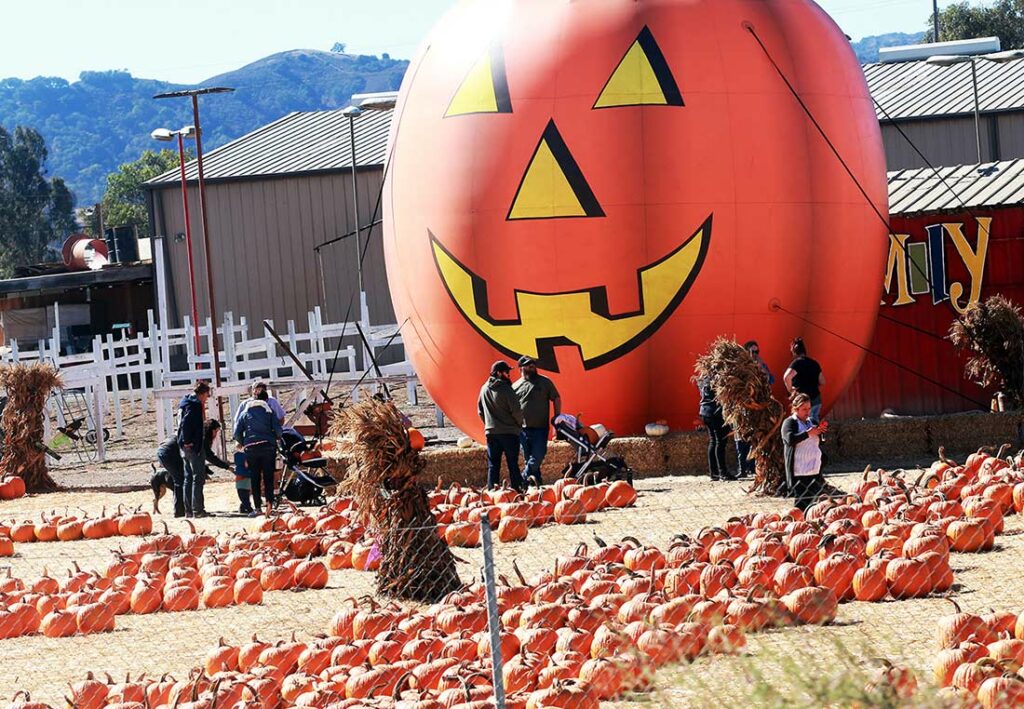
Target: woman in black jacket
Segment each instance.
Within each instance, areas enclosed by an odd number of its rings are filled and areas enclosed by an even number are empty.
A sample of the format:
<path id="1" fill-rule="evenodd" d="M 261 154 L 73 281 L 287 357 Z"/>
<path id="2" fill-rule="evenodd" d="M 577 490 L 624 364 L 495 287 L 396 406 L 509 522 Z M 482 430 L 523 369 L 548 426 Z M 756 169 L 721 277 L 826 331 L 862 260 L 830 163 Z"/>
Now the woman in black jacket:
<path id="1" fill-rule="evenodd" d="M 703 377 L 697 383 L 701 396 L 699 414 L 708 431 L 709 437 L 708 455 L 709 473 L 711 481 L 738 479 L 736 475 L 730 475 L 726 465 L 725 453 L 727 438 L 730 429 L 724 419 L 721 405 L 716 399 L 709 379 Z"/>
<path id="2" fill-rule="evenodd" d="M 819 446 L 819 437 L 828 427 L 827 421 L 817 424 L 810 418 L 811 400 L 806 394 L 797 393 L 793 398 L 791 405 L 792 415 L 784 420 L 781 429 L 784 448 L 786 479 L 790 493 L 794 498 L 794 505 L 802 511 L 814 503 L 824 486 L 824 481 L 820 471 L 821 463 L 821 452 Z"/>

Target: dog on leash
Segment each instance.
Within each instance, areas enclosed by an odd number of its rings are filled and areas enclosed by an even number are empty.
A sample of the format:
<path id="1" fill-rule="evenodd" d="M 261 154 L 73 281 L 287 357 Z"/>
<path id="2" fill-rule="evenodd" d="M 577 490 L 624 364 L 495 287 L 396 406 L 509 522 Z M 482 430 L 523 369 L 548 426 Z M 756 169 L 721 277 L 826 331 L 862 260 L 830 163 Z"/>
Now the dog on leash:
<path id="1" fill-rule="evenodd" d="M 161 514 L 159 507 L 159 502 L 167 492 L 168 490 L 173 488 L 173 481 L 169 472 L 162 468 L 157 468 L 156 464 L 151 463 L 151 472 L 150 484 L 153 494 L 153 514 Z M 207 470 L 205 476 L 207 480 L 212 479 L 212 474 Z"/>

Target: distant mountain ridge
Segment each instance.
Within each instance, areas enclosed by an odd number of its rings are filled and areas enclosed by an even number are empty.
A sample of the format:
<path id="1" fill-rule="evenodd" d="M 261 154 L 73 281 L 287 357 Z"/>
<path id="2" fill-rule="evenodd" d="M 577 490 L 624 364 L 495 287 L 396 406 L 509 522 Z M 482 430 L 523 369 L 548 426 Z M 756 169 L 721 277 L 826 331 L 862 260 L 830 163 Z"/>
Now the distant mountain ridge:
<path id="1" fill-rule="evenodd" d="M 76 82 L 46 76 L 27 80 L 11 78 L 0 80 L 0 124 L 11 130 L 17 125 L 34 126 L 44 136 L 49 150 L 48 173 L 64 177 L 81 207 L 99 200 L 105 188 L 106 176 L 124 163 L 136 160 L 144 150 L 175 146 L 154 141 L 149 133 L 158 126 L 174 129 L 193 123 L 188 99 L 153 100 L 154 94 L 193 86 L 133 77 L 126 71 L 84 71 Z M 274 54 L 230 72 L 210 78 L 198 85 L 235 87 L 235 93 L 200 98 L 204 150 L 210 150 L 293 111 L 318 110 L 345 107 L 354 93 L 397 90 L 408 64 L 406 60 L 303 49 Z"/>
<path id="2" fill-rule="evenodd" d="M 134 77 L 124 71 L 84 71 L 76 82 L 46 76 L 27 80 L 11 78 L 0 80 L 0 124 L 11 130 L 17 125 L 33 126 L 43 134 L 49 149 L 48 173 L 63 177 L 74 192 L 79 206 L 99 201 L 105 188 L 106 176 L 123 163 L 136 160 L 143 150 L 174 146 L 153 141 L 149 133 L 158 126 L 174 129 L 193 123 L 189 103 L 186 99 L 153 100 L 153 94 L 191 86 Z M 354 93 L 397 90 L 408 65 L 406 60 L 305 49 L 298 49 L 274 54 L 203 82 L 198 86 L 228 86 L 237 89 L 233 94 L 201 98 L 205 150 L 210 150 L 291 112 L 345 107 Z M 862 63 L 877 61 L 879 48 L 922 41 L 923 34 L 891 33 L 864 38 L 851 44 Z"/>
<path id="3" fill-rule="evenodd" d="M 879 49 L 887 47 L 922 43 L 925 36 L 925 32 L 911 33 L 897 32 L 865 37 L 851 45 L 861 63 L 874 63 L 878 61 Z"/>

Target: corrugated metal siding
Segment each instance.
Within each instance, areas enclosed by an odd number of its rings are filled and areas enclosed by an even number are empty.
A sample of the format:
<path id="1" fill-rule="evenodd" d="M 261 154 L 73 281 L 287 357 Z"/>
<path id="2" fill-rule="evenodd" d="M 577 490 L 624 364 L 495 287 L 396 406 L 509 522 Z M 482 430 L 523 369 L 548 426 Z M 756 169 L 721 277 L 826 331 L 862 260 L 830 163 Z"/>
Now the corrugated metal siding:
<path id="1" fill-rule="evenodd" d="M 210 181 L 350 169 L 352 162 L 348 117 L 340 110 L 291 113 L 204 155 L 204 179 Z M 354 119 L 357 167 L 383 166 L 386 156 L 387 137 L 393 110 L 367 111 Z M 146 183 L 152 186 L 179 183 L 180 171 L 175 169 L 150 180 Z M 198 179 L 195 160 L 185 166 L 188 180 Z"/>
<path id="2" fill-rule="evenodd" d="M 948 301 L 934 304 L 930 294 L 915 295 L 915 303 L 901 306 L 883 305 L 870 349 L 874 354 L 868 354 L 854 382 L 835 404 L 829 415 L 834 418 L 876 417 L 887 407 L 900 414 L 931 414 L 961 411 L 987 407 L 992 392 L 984 390 L 964 379 L 964 362 L 945 338 L 956 312 Z M 993 217 L 981 293 L 982 300 L 998 292 L 1024 307 L 1024 207 L 985 208 L 972 209 L 973 217 Z M 976 246 L 977 229 L 972 215 L 960 211 L 954 214 L 893 216 L 892 224 L 896 233 L 907 233 L 914 242 L 925 241 L 926 226 L 947 222 L 961 222 L 972 248 Z M 960 282 L 969 289 L 969 275 L 957 251 L 947 242 L 945 251 L 948 283 Z M 943 384 L 938 387 L 911 372 L 917 372 Z M 886 303 L 892 303 L 895 294 L 883 297 Z M 878 355 L 893 360 L 907 369 L 888 362 Z"/>
<path id="3" fill-rule="evenodd" d="M 927 164 L 914 147 L 926 156 L 929 162 L 935 166 L 974 164 L 977 160 L 977 147 L 973 117 L 951 117 L 937 120 L 925 120 L 901 122 L 898 127 L 907 137 L 902 136 L 893 123 L 881 123 L 881 131 L 888 170 L 925 168 Z M 1002 145 L 1002 137 L 1008 132 L 1003 123 L 1012 116 L 1008 115 L 984 116 L 981 122 L 982 161 L 990 161 L 1004 157 L 1024 157 L 1024 152 L 1008 150 L 1001 145 L 997 155 L 991 142 L 991 124 L 995 123 Z"/>
<path id="4" fill-rule="evenodd" d="M 294 320 L 298 329 L 305 329 L 307 312 L 323 302 L 314 246 L 353 229 L 351 177 L 347 172 L 289 178 L 208 184 L 207 189 L 208 218 L 217 308 L 249 319 L 251 332 L 258 336 L 264 317 L 285 328 L 288 320 Z M 157 228 L 166 232 L 175 322 L 189 312 L 186 243 L 174 241 L 174 235 L 184 231 L 179 188 L 169 187 L 154 190 Z M 357 283 L 355 240 L 350 238 L 322 249 L 326 294 L 325 320 L 342 321 Z M 372 323 L 395 321 L 385 274 L 379 226 L 369 232 L 363 231 L 363 242 L 370 233 L 370 245 L 362 268 Z M 197 187 L 189 189 L 200 317 L 206 318 L 205 262 L 203 258 Z M 362 224 L 369 222 L 384 173 L 378 168 L 358 171 L 360 218 Z M 354 319 L 358 313 L 356 300 L 350 315 Z"/>
<path id="5" fill-rule="evenodd" d="M 890 213 L 895 215 L 981 207 L 1011 206 L 1024 202 L 1024 160 L 1012 160 L 979 165 L 963 165 L 939 168 L 937 173 L 929 168 L 890 172 L 888 177 Z"/>
<path id="6" fill-rule="evenodd" d="M 918 61 L 889 64 L 868 64 L 863 67 L 866 79 L 872 95 L 893 120 L 974 113 L 974 101 L 970 63 L 945 67 Z M 983 60 L 977 60 L 979 106 L 982 112 L 992 112 L 1024 109 L 1024 60 L 998 64 Z M 886 120 L 886 115 L 877 110 L 879 120 Z"/>

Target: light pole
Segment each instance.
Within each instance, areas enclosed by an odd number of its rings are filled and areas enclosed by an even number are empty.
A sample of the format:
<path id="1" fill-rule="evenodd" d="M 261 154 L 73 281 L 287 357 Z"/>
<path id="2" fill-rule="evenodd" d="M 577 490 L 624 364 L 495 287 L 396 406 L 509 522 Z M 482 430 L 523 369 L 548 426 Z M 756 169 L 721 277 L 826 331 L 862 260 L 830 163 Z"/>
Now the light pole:
<path id="1" fill-rule="evenodd" d="M 974 118 L 976 139 L 977 157 L 978 164 L 982 163 L 982 157 L 980 131 L 980 105 L 977 72 L 977 60 L 982 60 L 994 63 L 1006 63 L 1024 58 L 1024 50 L 1009 50 L 990 54 L 976 55 L 937 55 L 926 58 L 926 63 L 942 67 L 946 67 L 970 62 L 974 105 Z"/>
<path id="2" fill-rule="evenodd" d="M 177 131 L 173 131 L 163 128 L 158 128 L 151 132 L 151 137 L 156 140 L 164 142 L 171 142 L 176 135 L 178 147 L 181 188 L 187 256 L 191 311 L 193 325 L 194 343 L 197 354 L 202 354 L 197 305 L 190 217 L 185 166 L 186 162 L 183 141 L 185 137 L 193 137 L 195 133 L 194 126 L 187 126 Z M 170 326 L 164 322 L 165 327 Z"/>
<path id="3" fill-rule="evenodd" d="M 938 0 L 933 0 L 933 25 L 934 29 L 933 42 L 939 42 L 940 40 L 939 34 L 940 30 L 940 20 L 939 15 Z"/>
<path id="4" fill-rule="evenodd" d="M 191 98 L 196 145 L 196 157 L 202 232 L 206 266 L 208 307 L 211 324 L 212 352 L 211 351 L 214 373 L 214 384 L 217 391 L 219 421 L 224 422 L 223 400 L 219 391 L 221 384 L 219 353 L 220 346 L 217 334 L 217 320 L 211 258 L 207 220 L 201 132 L 201 125 L 199 116 L 198 95 L 233 92 L 234 88 L 222 87 L 202 88 L 156 94 L 155 99 L 187 97 Z"/>
<path id="5" fill-rule="evenodd" d="M 356 146 L 354 125 L 355 119 L 367 111 L 385 111 L 395 108 L 398 94 L 389 92 L 370 94 L 354 94 L 350 99 L 352 104 L 341 112 L 349 119 L 349 130 L 353 203 L 354 230 L 356 249 L 357 280 L 359 295 L 359 321 L 365 325 L 368 321 L 368 311 L 363 282 L 361 232 L 358 199 Z"/>

